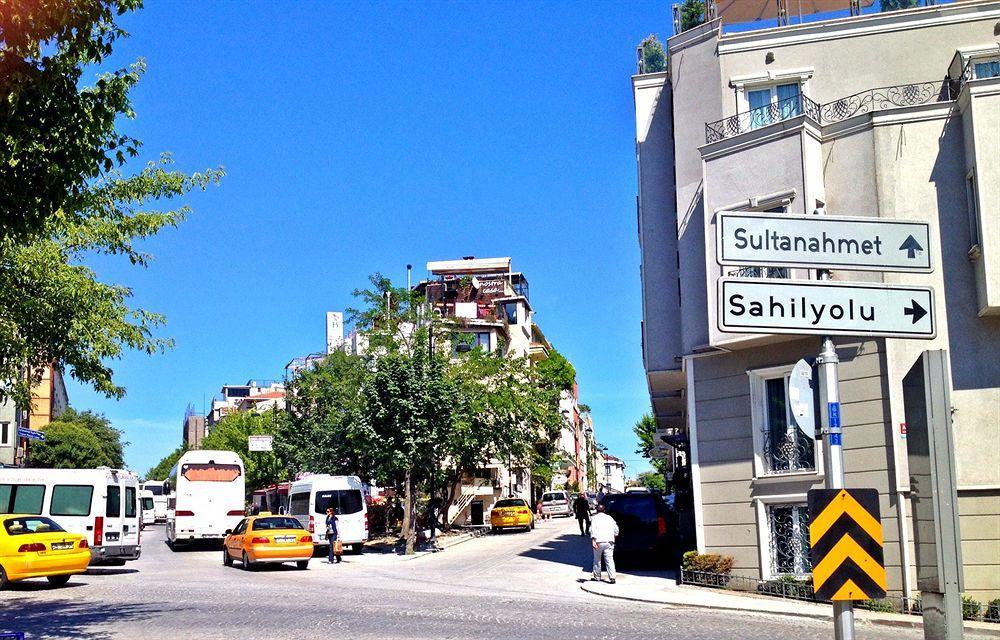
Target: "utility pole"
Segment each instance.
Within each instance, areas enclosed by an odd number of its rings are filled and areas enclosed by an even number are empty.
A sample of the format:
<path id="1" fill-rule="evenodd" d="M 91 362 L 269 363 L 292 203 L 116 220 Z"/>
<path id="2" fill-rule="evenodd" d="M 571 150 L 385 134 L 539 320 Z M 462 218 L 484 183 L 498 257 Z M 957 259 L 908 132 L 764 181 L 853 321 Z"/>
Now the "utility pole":
<path id="1" fill-rule="evenodd" d="M 824 336 L 822 340 L 822 349 L 816 362 L 820 369 L 820 386 L 822 435 L 825 443 L 824 468 L 825 485 L 827 489 L 844 489 L 843 452 L 839 394 L 839 360 L 832 337 Z M 855 640 L 853 606 L 851 601 L 834 601 L 832 605 L 835 636 L 835 640 Z M 830 280 L 830 272 L 822 269 L 818 274 L 820 280 Z"/>

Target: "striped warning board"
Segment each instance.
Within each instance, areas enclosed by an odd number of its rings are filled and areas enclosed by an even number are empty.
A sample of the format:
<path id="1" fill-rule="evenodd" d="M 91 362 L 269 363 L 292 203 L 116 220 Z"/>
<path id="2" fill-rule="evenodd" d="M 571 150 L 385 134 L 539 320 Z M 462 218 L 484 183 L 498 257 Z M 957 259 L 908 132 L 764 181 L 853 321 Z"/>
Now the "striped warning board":
<path id="1" fill-rule="evenodd" d="M 818 489 L 808 491 L 810 523 L 809 527 L 814 590 L 818 599 L 835 601 L 879 599 L 886 596 L 886 574 L 883 555 L 883 536 L 879 510 L 878 493 L 876 489 Z"/>

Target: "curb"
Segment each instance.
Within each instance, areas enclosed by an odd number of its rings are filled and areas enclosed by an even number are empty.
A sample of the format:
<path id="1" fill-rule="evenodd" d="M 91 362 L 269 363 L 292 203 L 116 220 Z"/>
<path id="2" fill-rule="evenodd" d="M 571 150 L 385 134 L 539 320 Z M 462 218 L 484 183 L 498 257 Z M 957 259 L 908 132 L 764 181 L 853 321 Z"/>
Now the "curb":
<path id="1" fill-rule="evenodd" d="M 660 605 L 669 608 L 682 608 L 703 609 L 721 611 L 732 611 L 796 618 L 807 618 L 825 621 L 832 621 L 832 614 L 792 612 L 762 611 L 748 607 L 740 607 L 704 604 L 695 604 L 675 602 L 670 602 L 630 596 L 605 593 L 595 589 L 585 582 L 580 585 L 581 590 L 590 594 L 608 598 L 626 601 Z M 857 624 L 899 628 L 923 629 L 922 619 L 915 616 L 915 620 L 895 619 L 886 619 L 874 617 L 864 617 L 856 619 Z M 994 629 L 985 629 L 963 625 L 963 633 L 975 636 L 1000 637 L 1000 628 Z"/>

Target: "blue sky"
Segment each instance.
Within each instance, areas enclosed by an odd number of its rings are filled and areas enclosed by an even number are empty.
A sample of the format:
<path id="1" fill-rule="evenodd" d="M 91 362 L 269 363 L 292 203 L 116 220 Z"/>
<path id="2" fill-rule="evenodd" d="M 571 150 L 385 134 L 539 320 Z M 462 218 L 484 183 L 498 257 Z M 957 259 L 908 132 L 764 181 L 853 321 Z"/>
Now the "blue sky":
<path id="1" fill-rule="evenodd" d="M 142 473 L 180 442 L 182 416 L 188 402 L 200 409 L 224 383 L 280 377 L 289 358 L 324 348 L 324 312 L 351 306 L 350 292 L 378 270 L 403 283 L 408 262 L 421 277 L 427 260 L 508 255 L 529 279 L 537 324 L 577 368 L 583 401 L 592 407 L 599 440 L 629 462 L 631 474 L 641 467 L 630 426 L 649 407 L 640 353 L 640 282 L 635 210 L 634 117 L 629 77 L 635 70 L 635 45 L 651 31 L 667 36 L 670 4 L 660 1 L 629 3 L 498 3 L 262 4 L 158 2 L 122 21 L 133 36 L 119 44 L 114 63 L 121 65 L 143 55 L 149 68 L 133 95 L 137 117 L 124 128 L 144 142 L 144 161 L 169 150 L 184 171 L 224 165 L 228 175 L 221 186 L 187 198 L 195 211 L 179 229 L 165 231 L 145 246 L 157 258 L 147 271 L 113 258 L 93 262 L 101 278 L 133 287 L 136 305 L 166 314 L 177 347 L 163 356 L 131 354 L 112 364 L 127 397 L 114 402 L 70 381 L 70 401 L 75 407 L 103 412 L 126 434 L 128 464 Z"/>

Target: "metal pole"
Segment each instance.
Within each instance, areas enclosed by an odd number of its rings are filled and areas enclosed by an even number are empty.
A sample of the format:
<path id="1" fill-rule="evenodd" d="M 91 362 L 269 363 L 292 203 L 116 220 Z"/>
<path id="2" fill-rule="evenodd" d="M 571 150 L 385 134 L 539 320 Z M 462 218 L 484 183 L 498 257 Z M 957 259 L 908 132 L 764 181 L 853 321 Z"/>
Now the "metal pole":
<path id="1" fill-rule="evenodd" d="M 822 350 L 817 360 L 820 370 L 820 391 L 822 407 L 822 433 L 825 444 L 824 467 L 826 489 L 840 489 L 844 487 L 844 477 L 842 435 L 840 416 L 838 358 L 832 338 L 827 336 L 822 338 Z M 835 640 L 855 640 L 853 608 L 851 601 L 834 601 L 833 606 L 833 615 Z M 829 272 L 820 271 L 819 280 L 830 280 Z"/>

